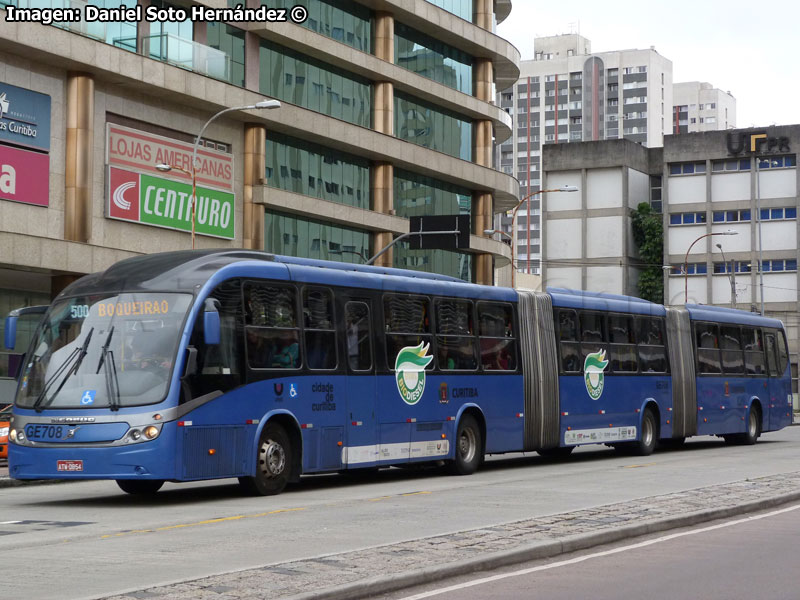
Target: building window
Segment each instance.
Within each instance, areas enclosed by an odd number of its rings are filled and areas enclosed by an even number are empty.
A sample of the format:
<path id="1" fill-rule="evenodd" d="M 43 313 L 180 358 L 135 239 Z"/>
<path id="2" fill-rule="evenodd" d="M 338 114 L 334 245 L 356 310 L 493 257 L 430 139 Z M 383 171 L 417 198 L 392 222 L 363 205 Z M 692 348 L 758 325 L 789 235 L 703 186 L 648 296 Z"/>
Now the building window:
<path id="1" fill-rule="evenodd" d="M 794 167 L 796 166 L 796 155 L 786 155 L 782 156 L 778 156 L 765 158 L 760 158 L 758 164 L 759 169 L 781 168 Z"/>
<path id="2" fill-rule="evenodd" d="M 684 275 L 684 267 L 686 267 L 686 275 L 703 275 L 707 274 L 707 263 L 689 263 L 685 265 L 681 263 L 671 265 L 670 275 Z"/>
<path id="3" fill-rule="evenodd" d="M 773 259 L 763 261 L 763 272 L 781 272 L 788 271 L 790 272 L 797 271 L 797 259 Z"/>
<path id="4" fill-rule="evenodd" d="M 726 222 L 730 223 L 735 222 L 749 222 L 751 219 L 751 211 L 748 209 L 741 209 L 743 210 L 715 211 L 713 213 L 712 219 L 714 223 L 722 223 Z"/>
<path id="5" fill-rule="evenodd" d="M 783 208 L 761 209 L 760 214 L 760 221 L 774 220 L 772 221 L 781 220 L 792 220 L 796 219 L 797 211 L 796 207 L 786 207 L 788 208 Z"/>
<path id="6" fill-rule="evenodd" d="M 245 80 L 245 31 L 224 23 L 210 22 L 207 25 L 207 42 L 209 47 L 222 51 L 227 55 L 229 64 L 225 80 L 234 85 L 244 88 Z"/>
<path id="7" fill-rule="evenodd" d="M 422 76 L 467 94 L 473 94 L 472 77 L 473 57 L 466 53 L 411 28 L 401 23 L 395 22 L 395 30 L 394 41 L 395 48 L 394 63 Z"/>
<path id="8" fill-rule="evenodd" d="M 678 175 L 701 174 L 706 173 L 706 163 L 698 161 L 699 162 L 674 163 L 670 163 L 669 167 L 670 171 L 670 175 Z"/>
<path id="9" fill-rule="evenodd" d="M 713 266 L 713 274 L 726 274 L 732 272 L 731 260 L 727 262 L 715 262 Z M 751 271 L 750 264 L 740 261 L 735 261 L 735 273 L 748 273 Z"/>
<path id="10" fill-rule="evenodd" d="M 275 188 L 367 210 L 370 208 L 370 166 L 369 161 L 281 134 L 268 132 L 266 142 L 266 185 Z"/>
<path id="11" fill-rule="evenodd" d="M 707 219 L 705 212 L 693 212 L 689 213 L 676 213 L 670 214 L 670 225 L 693 225 L 706 223 Z"/>
<path id="12" fill-rule="evenodd" d="M 331 260 L 360 264 L 364 264 L 364 257 L 371 257 L 370 234 L 366 231 L 333 225 L 320 221 L 266 210 L 265 215 L 264 250 L 272 253 L 307 258 Z"/>
<path id="13" fill-rule="evenodd" d="M 307 0 L 302 3 L 307 9 L 308 17 L 301 25 L 306 28 L 345 44 L 363 52 L 372 53 L 371 42 L 372 38 L 371 25 L 372 14 L 370 10 L 358 3 L 351 0 Z M 261 4 L 273 8 L 290 9 L 300 3 L 295 0 L 261 0 Z"/>
<path id="14" fill-rule="evenodd" d="M 473 22 L 473 0 L 427 0 L 428 2 L 437 6 L 461 18 L 470 22 Z"/>
<path id="15" fill-rule="evenodd" d="M 751 161 L 748 157 L 744 159 L 722 160 L 716 160 L 712 162 L 712 172 L 722 172 L 726 171 L 730 172 L 741 171 L 749 171 L 751 168 Z"/>
<path id="16" fill-rule="evenodd" d="M 367 80 L 268 41 L 261 39 L 259 48 L 260 58 L 260 73 L 259 90 L 264 94 L 351 123 L 365 127 L 371 127 L 371 85 Z"/>
<path id="17" fill-rule="evenodd" d="M 462 119 L 459 115 L 397 92 L 394 97 L 394 116 L 395 134 L 397 138 L 468 161 L 472 161 L 472 122 Z"/>

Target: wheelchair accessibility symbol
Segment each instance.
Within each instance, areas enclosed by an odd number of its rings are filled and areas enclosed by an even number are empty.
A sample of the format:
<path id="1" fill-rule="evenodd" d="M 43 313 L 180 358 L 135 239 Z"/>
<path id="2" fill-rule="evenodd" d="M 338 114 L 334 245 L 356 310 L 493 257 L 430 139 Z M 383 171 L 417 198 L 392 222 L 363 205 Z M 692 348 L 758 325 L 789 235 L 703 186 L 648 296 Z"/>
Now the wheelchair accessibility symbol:
<path id="1" fill-rule="evenodd" d="M 96 394 L 96 390 L 86 390 L 81 398 L 81 405 L 90 405 L 94 403 L 95 396 Z"/>
<path id="2" fill-rule="evenodd" d="M 298 393 L 295 384 L 291 383 L 290 386 L 290 392 L 289 390 L 290 397 L 294 398 L 297 397 Z"/>

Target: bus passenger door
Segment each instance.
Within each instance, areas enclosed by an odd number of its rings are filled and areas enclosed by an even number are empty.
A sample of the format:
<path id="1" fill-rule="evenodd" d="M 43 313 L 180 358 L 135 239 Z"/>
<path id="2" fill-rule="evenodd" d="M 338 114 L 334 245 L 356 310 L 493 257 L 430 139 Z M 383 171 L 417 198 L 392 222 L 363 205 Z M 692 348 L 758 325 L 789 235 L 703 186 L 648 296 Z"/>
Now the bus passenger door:
<path id="1" fill-rule="evenodd" d="M 355 297 L 344 298 L 343 310 L 345 333 L 345 359 L 347 364 L 346 395 L 347 420 L 346 425 L 346 445 L 342 460 L 346 468 L 355 468 L 375 466 L 378 458 L 376 390 L 371 300 L 367 298 Z"/>

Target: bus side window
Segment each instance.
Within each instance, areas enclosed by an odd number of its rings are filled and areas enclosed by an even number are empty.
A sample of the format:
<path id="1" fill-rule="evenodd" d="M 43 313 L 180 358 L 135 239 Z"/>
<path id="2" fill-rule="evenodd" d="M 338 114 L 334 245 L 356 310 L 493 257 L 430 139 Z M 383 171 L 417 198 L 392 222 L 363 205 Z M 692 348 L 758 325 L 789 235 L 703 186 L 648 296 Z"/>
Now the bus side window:
<path id="1" fill-rule="evenodd" d="M 718 325 L 713 323 L 695 322 L 695 334 L 697 353 L 698 372 L 701 374 L 722 374 L 721 361 L 719 347 L 719 336 Z"/>
<path id="2" fill-rule="evenodd" d="M 605 324 L 605 315 L 601 313 L 587 312 L 581 311 L 579 314 L 580 332 L 581 348 L 581 366 L 585 361 L 587 356 L 602 351 L 607 351 L 607 341 L 608 339 Z"/>
<path id="3" fill-rule="evenodd" d="M 345 331 L 347 346 L 348 364 L 351 371 L 370 371 L 372 367 L 371 340 L 369 307 L 365 302 L 351 301 L 345 304 Z"/>
<path id="4" fill-rule="evenodd" d="M 511 305 L 498 303 L 480 302 L 478 306 L 478 315 L 480 342 L 481 363 L 483 370 L 513 371 L 517 369 L 516 360 L 516 346 L 513 329 L 513 314 Z"/>
<path id="5" fill-rule="evenodd" d="M 766 351 L 768 369 L 770 377 L 775 377 L 779 376 L 777 363 L 778 359 L 775 336 L 774 332 L 770 331 L 765 333 Z"/>
<path id="6" fill-rule="evenodd" d="M 333 299 L 331 290 L 317 289 L 305 289 L 303 295 L 304 328 L 305 346 L 307 354 L 307 363 L 309 368 L 315 370 L 333 370 L 337 367 L 336 346 L 336 337 L 333 316 Z"/>
<path id="7" fill-rule="evenodd" d="M 720 329 L 720 337 L 722 361 L 723 369 L 725 373 L 738 374 L 744 374 L 745 370 L 743 353 L 741 343 L 739 326 L 723 325 Z"/>
<path id="8" fill-rule="evenodd" d="M 574 310 L 568 309 L 560 309 L 557 314 L 557 335 L 559 342 L 559 346 L 561 370 L 568 373 L 580 373 L 582 369 L 582 364 L 580 356 L 580 347 L 578 335 L 578 323 L 577 314 Z"/>
<path id="9" fill-rule="evenodd" d="M 415 347 L 421 343 L 430 345 L 432 337 L 430 323 L 430 303 L 428 297 L 405 295 L 387 294 L 384 298 L 384 326 L 386 334 L 386 358 L 389 369 L 394 371 L 396 356 L 405 347 Z"/>
<path id="10" fill-rule="evenodd" d="M 475 370 L 477 366 L 475 333 L 473 323 L 473 316 L 472 303 L 465 300 L 441 299 L 436 302 L 437 359 L 439 370 Z"/>
<path id="11" fill-rule="evenodd" d="M 247 281 L 244 285 L 245 316 L 247 344 L 247 362 L 251 369 L 299 369 L 301 365 L 300 333 L 297 315 L 296 291 L 294 287 L 263 282 Z"/>
<path id="12" fill-rule="evenodd" d="M 636 337 L 639 359 L 640 372 L 645 373 L 668 373 L 668 365 L 666 349 L 664 343 L 664 318 L 644 316 L 636 316 Z"/>
<path id="13" fill-rule="evenodd" d="M 610 365 L 612 372 L 629 373 L 634 373 L 638 372 L 637 350 L 635 343 L 634 321 L 632 315 L 608 314 L 608 321 Z"/>
<path id="14" fill-rule="evenodd" d="M 766 366 L 762 332 L 760 329 L 752 327 L 742 327 L 742 336 L 745 360 L 745 367 L 747 375 L 766 375 Z"/>
<path id="15" fill-rule="evenodd" d="M 199 311 L 189 344 L 197 350 L 197 372 L 186 380 L 193 398 L 218 390 L 223 392 L 231 390 L 241 384 L 242 360 L 242 349 L 241 345 L 243 313 L 241 299 L 240 280 L 230 280 L 219 285 L 209 296 L 217 300 L 221 327 L 220 345 L 204 346 L 203 311 Z"/>

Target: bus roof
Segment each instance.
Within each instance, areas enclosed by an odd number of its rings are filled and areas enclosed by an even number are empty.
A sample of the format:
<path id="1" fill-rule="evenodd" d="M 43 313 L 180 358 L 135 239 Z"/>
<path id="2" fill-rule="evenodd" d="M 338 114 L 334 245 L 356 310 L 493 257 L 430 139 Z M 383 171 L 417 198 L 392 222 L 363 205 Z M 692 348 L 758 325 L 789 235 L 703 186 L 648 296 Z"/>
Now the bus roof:
<path id="1" fill-rule="evenodd" d="M 224 268 L 239 264 L 247 267 L 234 269 L 238 276 L 248 276 L 247 271 L 258 262 L 266 263 L 263 276 L 333 285 L 424 293 L 431 293 L 512 301 L 516 300 L 516 295 L 511 289 L 469 284 L 460 279 L 444 275 L 393 268 L 371 266 L 277 255 L 254 250 L 216 249 L 157 253 L 133 257 L 114 264 L 104 271 L 85 276 L 67 287 L 60 295 L 80 295 L 108 291 L 160 291 L 193 292 L 211 279 Z"/>
<path id="2" fill-rule="evenodd" d="M 598 292 L 594 292 L 548 287 L 547 291 L 552 298 L 553 306 L 581 309 L 590 309 L 606 311 L 662 316 L 666 314 L 665 308 L 661 305 L 639 298 L 621 295 Z"/>
<path id="3" fill-rule="evenodd" d="M 781 321 L 777 319 L 761 316 L 760 314 L 731 308 L 703 305 L 687 304 L 686 308 L 689 313 L 691 320 L 696 320 L 717 322 L 748 325 L 783 329 L 783 325 Z"/>

